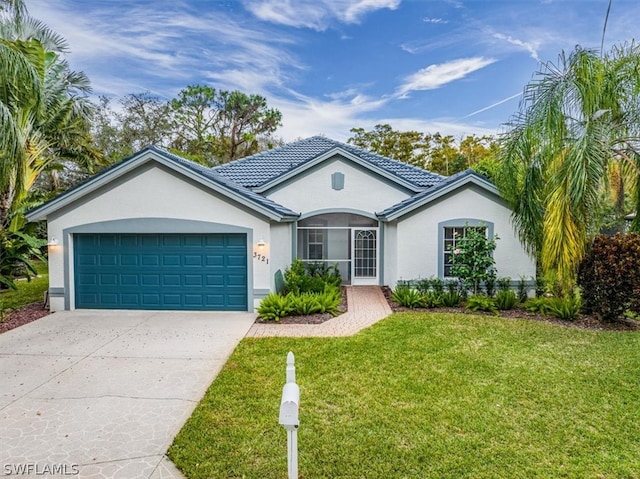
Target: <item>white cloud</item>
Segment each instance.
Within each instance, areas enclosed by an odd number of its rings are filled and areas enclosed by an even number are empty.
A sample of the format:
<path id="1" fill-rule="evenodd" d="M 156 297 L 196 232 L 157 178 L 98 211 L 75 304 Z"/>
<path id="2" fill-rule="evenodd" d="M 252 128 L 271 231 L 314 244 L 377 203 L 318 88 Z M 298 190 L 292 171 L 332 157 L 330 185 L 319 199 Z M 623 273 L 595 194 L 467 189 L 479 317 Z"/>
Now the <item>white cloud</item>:
<path id="1" fill-rule="evenodd" d="M 446 24 L 449 22 L 448 21 L 438 17 L 425 17 L 421 20 L 425 23 L 436 24 Z"/>
<path id="2" fill-rule="evenodd" d="M 495 59 L 482 57 L 472 57 L 459 59 L 439 64 L 434 64 L 422 69 L 406 78 L 404 84 L 399 87 L 396 93 L 398 97 L 403 98 L 407 97 L 409 92 L 413 91 L 430 90 L 439 88 L 449 83 L 463 78 L 475 71 L 485 67 L 495 62 Z"/>
<path id="3" fill-rule="evenodd" d="M 346 24 L 359 23 L 361 17 L 370 12 L 382 9 L 396 9 L 399 5 L 401 0 L 245 0 L 244 4 L 246 9 L 261 20 L 299 28 L 307 28 L 319 31 L 325 30 L 334 19 Z"/>
<path id="4" fill-rule="evenodd" d="M 290 92 L 291 96 L 287 98 L 281 97 L 270 97 L 269 103 L 280 110 L 283 114 L 283 125 L 277 132 L 287 141 L 291 141 L 297 138 L 323 134 L 340 141 L 345 141 L 349 136 L 349 130 L 364 123 L 388 102 L 389 98 L 378 99 L 369 97 L 354 90 L 336 95 L 341 98 L 324 101 L 294 92 Z"/>
<path id="5" fill-rule="evenodd" d="M 121 4 L 116 13 L 127 21 L 114 22 L 114 10 L 95 8 L 80 16 L 74 16 L 71 2 L 50 3 L 43 0 L 33 0 L 29 7 L 34 16 L 47 19 L 47 24 L 60 33 L 69 41 L 72 51 L 70 58 L 73 64 L 80 63 L 94 81 L 94 90 L 99 94 L 121 95 L 142 90 L 136 81 L 136 76 L 150 75 L 155 77 L 165 86 L 169 84 L 184 86 L 196 78 L 208 78 L 216 82 L 218 87 L 228 89 L 240 88 L 252 92 L 264 92 L 267 88 L 282 87 L 292 73 L 305 68 L 288 50 L 294 39 L 266 25 L 248 26 L 227 13 L 213 10 L 193 12 L 179 2 L 173 3 L 168 1 L 156 10 L 144 9 L 130 3 Z"/>
<path id="6" fill-rule="evenodd" d="M 393 10 L 399 6 L 401 0 L 359 0 L 349 1 L 333 2 L 338 8 L 336 12 L 339 16 L 342 11 L 343 13 L 339 18 L 346 23 L 356 23 L 359 21 L 359 17 L 369 12 L 385 8 Z"/>
<path id="7" fill-rule="evenodd" d="M 520 47 L 525 50 L 529 52 L 530 56 L 534 59 L 539 62 L 541 61 L 538 54 L 538 48 L 541 46 L 539 41 L 528 42 L 514 38 L 512 36 L 499 33 L 494 33 L 493 36 L 494 38 L 505 41 L 513 45 Z"/>
<path id="8" fill-rule="evenodd" d="M 394 99 L 388 97 L 377 99 L 367 97 L 352 90 L 336 94 L 339 99 L 323 101 L 293 93 L 294 97 L 289 99 L 279 98 L 270 99 L 270 103 L 283 113 L 283 125 L 277 132 L 286 141 L 322 134 L 339 141 L 345 141 L 351 136 L 350 128 L 360 127 L 370 130 L 377 124 L 390 124 L 394 129 L 403 131 L 412 130 L 431 133 L 439 132 L 444 135 L 452 135 L 457 138 L 469 135 L 494 135 L 499 131 L 495 128 L 488 128 L 480 123 L 472 123 L 450 118 L 427 118 L 389 117 L 379 114 L 383 107 Z"/>

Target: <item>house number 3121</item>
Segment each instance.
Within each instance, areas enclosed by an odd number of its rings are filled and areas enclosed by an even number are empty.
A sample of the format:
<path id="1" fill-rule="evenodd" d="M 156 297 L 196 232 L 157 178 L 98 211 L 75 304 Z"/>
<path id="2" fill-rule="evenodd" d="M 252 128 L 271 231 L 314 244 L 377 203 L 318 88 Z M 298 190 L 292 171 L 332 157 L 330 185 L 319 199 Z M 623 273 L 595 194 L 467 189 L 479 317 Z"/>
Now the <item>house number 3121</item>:
<path id="1" fill-rule="evenodd" d="M 256 252 L 253 253 L 253 258 L 258 261 L 265 262 L 268 264 L 269 264 L 269 260 L 266 256 Z"/>

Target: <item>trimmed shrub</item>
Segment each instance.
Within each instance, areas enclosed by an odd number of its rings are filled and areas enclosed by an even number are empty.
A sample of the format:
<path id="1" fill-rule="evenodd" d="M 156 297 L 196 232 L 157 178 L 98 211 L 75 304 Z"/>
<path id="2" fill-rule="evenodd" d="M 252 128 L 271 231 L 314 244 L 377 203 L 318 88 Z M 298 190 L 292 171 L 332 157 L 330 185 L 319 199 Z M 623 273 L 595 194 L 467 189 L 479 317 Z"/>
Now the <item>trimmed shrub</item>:
<path id="1" fill-rule="evenodd" d="M 455 307 L 459 306 L 462 300 L 462 295 L 456 290 L 448 290 L 441 295 L 440 298 L 443 306 L 448 307 Z"/>
<path id="2" fill-rule="evenodd" d="M 552 298 L 543 297 L 529 298 L 524 304 L 525 309 L 531 312 L 545 315 L 550 313 L 550 304 Z"/>
<path id="3" fill-rule="evenodd" d="M 285 291 L 289 293 L 299 294 L 308 292 L 323 293 L 325 284 L 329 284 L 334 286 L 339 287 L 341 283 L 341 276 L 336 266 L 330 266 L 322 262 L 305 262 L 295 259 L 289 267 L 285 269 L 284 275 L 285 285 Z"/>
<path id="4" fill-rule="evenodd" d="M 401 306 L 411 308 L 423 307 L 424 303 L 422 294 L 417 290 L 410 287 L 406 285 L 401 285 L 396 287 L 392 294 L 392 299 Z"/>
<path id="5" fill-rule="evenodd" d="M 500 310 L 510 310 L 514 308 L 518 301 L 517 297 L 515 292 L 511 290 L 504 290 L 502 289 L 497 292 L 495 299 L 495 303 L 496 307 Z"/>
<path id="6" fill-rule="evenodd" d="M 425 307 L 430 308 L 435 308 L 441 306 L 442 304 L 441 294 L 440 294 L 433 290 L 431 290 L 426 292 L 423 296 L 423 303 Z"/>
<path id="7" fill-rule="evenodd" d="M 578 273 L 578 284 L 581 289 L 585 312 L 590 313 L 605 321 L 613 321 L 620 317 L 628 310 L 636 313 L 640 312 L 640 234 L 633 233 L 610 236 L 601 235 L 596 237 L 592 245 L 580 265 Z"/>
<path id="8" fill-rule="evenodd" d="M 316 299 L 318 303 L 320 313 L 329 313 L 335 316 L 340 313 L 339 306 L 342 300 L 342 294 L 340 288 L 332 285 L 325 285 L 324 292 L 316 294 Z"/>
<path id="9" fill-rule="evenodd" d="M 297 315 L 308 315 L 320 312 L 321 307 L 317 297 L 319 294 L 306 292 L 299 295 L 290 295 L 291 312 Z"/>
<path id="10" fill-rule="evenodd" d="M 554 316 L 560 319 L 571 321 L 575 319 L 580 313 L 582 302 L 580 295 L 576 292 L 573 294 L 562 297 L 553 297 L 549 302 L 549 312 Z"/>
<path id="11" fill-rule="evenodd" d="M 267 320 L 277 321 L 286 316 L 292 311 L 291 296 L 289 295 L 283 296 L 276 293 L 271 293 L 262 300 L 257 310 L 258 314 L 262 319 Z"/>
<path id="12" fill-rule="evenodd" d="M 484 295 L 471 295 L 467 300 L 465 306 L 468 309 L 475 312 L 479 311 L 483 311 L 490 312 L 497 314 L 498 312 L 494 299 Z"/>

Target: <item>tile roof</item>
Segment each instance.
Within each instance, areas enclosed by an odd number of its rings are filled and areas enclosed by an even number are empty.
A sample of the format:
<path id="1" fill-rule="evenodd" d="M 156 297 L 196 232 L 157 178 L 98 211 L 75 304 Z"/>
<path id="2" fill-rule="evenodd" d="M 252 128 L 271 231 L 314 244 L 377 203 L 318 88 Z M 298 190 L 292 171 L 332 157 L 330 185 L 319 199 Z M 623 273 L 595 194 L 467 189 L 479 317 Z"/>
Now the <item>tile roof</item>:
<path id="1" fill-rule="evenodd" d="M 448 187 L 467 178 L 475 178 L 481 181 L 481 184 L 492 185 L 488 188 L 494 188 L 490 180 L 473 170 L 469 169 L 447 177 L 443 177 L 442 181 L 433 187 L 423 191 L 404 200 L 376 214 L 381 219 L 391 216 L 400 211 L 424 200 L 428 202 L 430 197 L 437 197 L 437 195 Z"/>
<path id="2" fill-rule="evenodd" d="M 320 136 L 316 136 L 297 141 L 275 149 L 269 150 L 213 168 L 219 174 L 238 184 L 248 188 L 259 187 L 284 174 L 334 149 L 339 148 L 370 163 L 403 180 L 420 188 L 429 188 L 441 182 L 444 177 L 410 165 L 343 143 Z"/>

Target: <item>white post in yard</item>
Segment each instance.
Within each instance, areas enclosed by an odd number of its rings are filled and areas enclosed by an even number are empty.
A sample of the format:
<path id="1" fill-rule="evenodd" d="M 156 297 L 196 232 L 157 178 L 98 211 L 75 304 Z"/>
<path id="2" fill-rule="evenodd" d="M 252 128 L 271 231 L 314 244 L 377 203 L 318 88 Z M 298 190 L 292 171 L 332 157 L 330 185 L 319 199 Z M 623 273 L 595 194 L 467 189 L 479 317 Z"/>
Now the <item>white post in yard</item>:
<path id="1" fill-rule="evenodd" d="M 300 394 L 299 387 L 295 381 L 295 374 L 294 355 L 290 351 L 287 356 L 286 377 L 286 382 L 283 388 L 279 418 L 279 422 L 287 431 L 288 455 L 288 479 L 298 479 L 298 459 L 297 436 L 297 429 L 299 425 L 298 411 Z"/>

